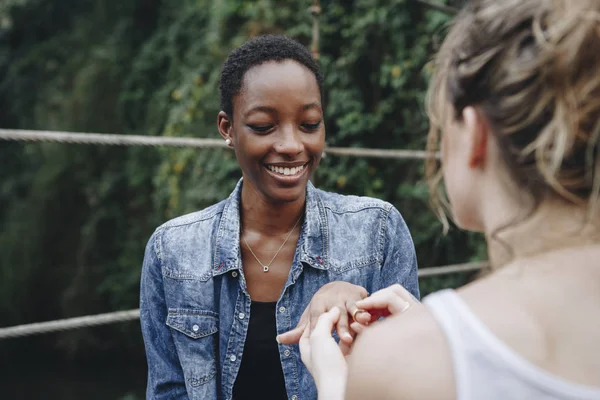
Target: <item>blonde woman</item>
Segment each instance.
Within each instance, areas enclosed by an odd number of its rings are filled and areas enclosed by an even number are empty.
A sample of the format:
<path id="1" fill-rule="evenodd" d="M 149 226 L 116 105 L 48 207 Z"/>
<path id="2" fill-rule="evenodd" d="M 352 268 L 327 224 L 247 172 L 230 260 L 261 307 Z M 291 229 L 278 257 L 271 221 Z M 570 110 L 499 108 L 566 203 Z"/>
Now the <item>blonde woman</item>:
<path id="1" fill-rule="evenodd" d="M 494 273 L 459 290 L 444 290 L 425 297 L 423 304 L 414 303 L 399 285 L 385 289 L 356 304 L 359 308 L 388 317 L 365 328 L 355 322 L 352 327 L 360 332 L 346 361 L 330 334 L 340 310 L 334 309 L 322 315 L 311 336 L 307 331 L 301 342 L 301 356 L 316 380 L 320 399 L 444 399 L 479 400 L 600 399 L 600 153 L 600 0 L 482 0 L 469 2 L 456 19 L 439 54 L 428 103 L 431 120 L 430 147 L 434 151 L 441 135 L 442 173 L 454 219 L 461 228 L 485 233 Z M 438 193 L 437 174 L 429 168 L 434 193 Z"/>

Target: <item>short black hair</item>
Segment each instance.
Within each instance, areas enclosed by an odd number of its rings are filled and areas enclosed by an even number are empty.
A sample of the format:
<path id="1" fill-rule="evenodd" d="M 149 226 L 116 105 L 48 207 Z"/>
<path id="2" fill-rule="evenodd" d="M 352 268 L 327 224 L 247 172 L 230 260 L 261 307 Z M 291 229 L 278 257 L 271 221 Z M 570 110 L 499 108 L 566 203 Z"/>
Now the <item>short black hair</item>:
<path id="1" fill-rule="evenodd" d="M 284 35 L 273 35 L 269 34 L 256 37 L 249 40 L 231 52 L 222 67 L 219 87 L 221 108 L 231 119 L 233 115 L 233 97 L 241 92 L 244 77 L 246 72 L 253 67 L 271 61 L 281 62 L 287 60 L 294 60 L 307 68 L 314 74 L 320 91 L 321 99 L 323 99 L 323 77 L 318 64 L 308 49 L 298 42 Z"/>

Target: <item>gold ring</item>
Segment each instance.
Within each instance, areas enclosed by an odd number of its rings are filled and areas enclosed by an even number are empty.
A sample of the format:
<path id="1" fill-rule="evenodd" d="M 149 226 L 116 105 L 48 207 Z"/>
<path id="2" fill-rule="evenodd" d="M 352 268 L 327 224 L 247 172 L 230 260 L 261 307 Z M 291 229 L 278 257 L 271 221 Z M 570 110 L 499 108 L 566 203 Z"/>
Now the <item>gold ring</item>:
<path id="1" fill-rule="evenodd" d="M 353 311 L 352 316 L 353 320 L 356 321 L 356 314 L 359 312 L 364 312 L 364 310 L 361 310 L 357 308 Z"/>
<path id="2" fill-rule="evenodd" d="M 404 313 L 406 311 L 411 307 L 411 303 L 409 302 L 408 301 L 405 307 L 403 307 L 403 308 L 400 312 L 400 314 Z"/>

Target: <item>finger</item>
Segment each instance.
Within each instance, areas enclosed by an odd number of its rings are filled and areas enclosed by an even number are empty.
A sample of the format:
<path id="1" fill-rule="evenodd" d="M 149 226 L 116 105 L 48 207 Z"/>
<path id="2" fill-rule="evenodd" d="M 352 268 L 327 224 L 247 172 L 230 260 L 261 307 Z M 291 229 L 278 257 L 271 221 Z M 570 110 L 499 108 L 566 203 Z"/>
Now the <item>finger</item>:
<path id="1" fill-rule="evenodd" d="M 366 328 L 367 327 L 357 322 L 353 322 L 350 326 L 353 331 L 357 334 L 361 334 Z"/>
<path id="2" fill-rule="evenodd" d="M 279 335 L 276 337 L 276 341 L 281 344 L 295 344 L 299 343 L 299 341 L 302 335 L 304 330 L 309 324 L 305 324 L 294 329 Z"/>
<path id="3" fill-rule="evenodd" d="M 352 301 L 346 301 L 346 307 L 353 320 L 354 321 L 365 324 L 371 320 L 371 315 L 368 311 L 361 309 L 357 307 L 356 302 Z"/>
<path id="4" fill-rule="evenodd" d="M 400 284 L 394 284 L 388 288 L 399 296 L 406 301 L 410 303 L 419 303 L 419 300 Z"/>
<path id="5" fill-rule="evenodd" d="M 348 313 L 346 307 L 344 307 L 344 312 L 341 312 L 338 320 L 336 326 L 336 330 L 341 341 L 349 344 L 353 342 L 353 337 L 349 331 L 349 319 Z"/>
<path id="6" fill-rule="evenodd" d="M 419 301 L 407 290 L 400 284 L 394 284 L 390 286 L 380 290 L 372 294 L 371 298 L 373 295 L 390 292 L 396 293 L 400 297 L 406 301 L 409 302 L 419 303 Z M 357 301 L 357 303 L 361 303 L 364 299 Z"/>
<path id="7" fill-rule="evenodd" d="M 317 320 L 315 327 L 310 334 L 311 343 L 313 340 L 317 340 L 324 337 L 331 337 L 334 325 L 337 323 L 341 314 L 339 307 L 334 307 L 327 312 L 322 314 Z"/>
<path id="8" fill-rule="evenodd" d="M 310 371 L 312 366 L 311 363 L 311 356 L 310 337 L 310 333 L 309 326 L 307 323 L 299 341 L 299 348 L 302 362 L 306 365 L 307 369 Z"/>
<path id="9" fill-rule="evenodd" d="M 357 306 L 363 309 L 370 310 L 374 309 L 383 310 L 387 309 L 392 314 L 398 314 L 404 312 L 411 305 L 393 290 L 388 288 L 388 289 L 377 292 L 372 295 L 368 298 L 357 302 Z"/>
<path id="10" fill-rule="evenodd" d="M 409 302 L 410 296 L 406 296 L 406 290 L 399 285 L 394 285 L 376 292 L 372 294 L 369 298 L 361 300 L 356 302 L 357 307 L 362 308 L 368 308 L 364 306 L 366 305 L 380 303 L 380 299 L 387 299 L 396 298 L 405 302 Z M 380 305 L 376 307 L 379 309 L 385 309 Z"/>
<path id="11" fill-rule="evenodd" d="M 374 322 L 378 320 L 382 317 L 387 317 L 391 315 L 390 311 L 386 308 L 382 309 L 370 310 L 371 318 L 372 319 L 368 322 L 370 323 Z"/>
<path id="12" fill-rule="evenodd" d="M 377 308 L 380 312 L 382 316 L 387 316 L 391 314 L 399 314 L 405 311 L 410 307 L 410 303 L 391 291 L 383 292 L 377 296 L 372 299 L 366 305 L 362 305 L 367 309 L 371 307 Z"/>
<path id="13" fill-rule="evenodd" d="M 277 336 L 276 337 L 276 341 L 281 344 L 295 344 L 299 343 L 300 338 L 307 324 L 308 317 L 310 310 L 310 303 L 305 309 L 296 327 L 291 330 Z"/>
<path id="14" fill-rule="evenodd" d="M 359 318 L 358 315 L 361 313 L 357 313 L 357 317 L 358 318 L 352 322 L 354 322 L 358 323 L 364 326 L 368 326 L 371 323 L 376 321 L 382 317 L 386 317 L 392 314 L 386 309 L 372 309 L 368 311 L 369 319 L 367 320 L 368 319 Z"/>
<path id="15" fill-rule="evenodd" d="M 311 307 L 307 320 L 308 319 L 307 323 L 310 325 L 310 329 L 311 333 L 314 330 L 317 323 L 320 317 L 325 313 L 331 310 L 328 310 L 324 304 L 316 304 L 312 306 Z"/>
<path id="16" fill-rule="evenodd" d="M 342 341 L 340 341 L 339 346 L 342 353 L 344 357 L 350 355 L 352 347 L 352 345 L 344 342 Z"/>

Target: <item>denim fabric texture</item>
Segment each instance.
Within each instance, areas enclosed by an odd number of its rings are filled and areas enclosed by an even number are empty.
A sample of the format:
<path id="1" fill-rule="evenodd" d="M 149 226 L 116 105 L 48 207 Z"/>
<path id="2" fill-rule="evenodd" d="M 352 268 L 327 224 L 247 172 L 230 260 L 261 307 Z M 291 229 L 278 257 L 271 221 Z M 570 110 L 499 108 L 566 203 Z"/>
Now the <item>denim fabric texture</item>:
<path id="1" fill-rule="evenodd" d="M 147 399 L 230 400 L 241 361 L 250 315 L 251 300 L 247 290 L 242 265 L 240 245 L 240 196 L 243 180 L 240 180 L 229 198 L 203 210 L 170 220 L 156 229 L 147 244 L 142 270 L 140 299 L 141 323 L 148 364 Z M 370 294 L 397 282 L 419 299 L 417 262 L 412 238 L 400 213 L 389 203 L 374 198 L 342 195 L 319 190 L 309 182 L 307 189 L 305 215 L 290 272 L 276 306 L 276 320 L 278 335 L 295 327 L 314 294 L 324 285 L 333 281 L 345 281 L 364 287 Z M 278 345 L 289 400 L 317 400 L 317 393 L 312 377 L 302 363 L 297 345 Z"/>

